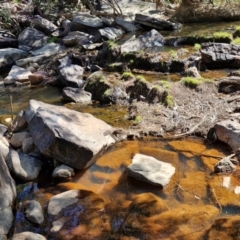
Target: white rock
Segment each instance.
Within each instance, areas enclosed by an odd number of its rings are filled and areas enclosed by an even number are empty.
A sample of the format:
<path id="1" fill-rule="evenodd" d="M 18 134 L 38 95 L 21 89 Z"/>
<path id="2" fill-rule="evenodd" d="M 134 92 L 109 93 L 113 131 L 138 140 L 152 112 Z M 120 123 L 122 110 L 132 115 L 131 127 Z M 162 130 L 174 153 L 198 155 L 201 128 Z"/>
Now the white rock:
<path id="1" fill-rule="evenodd" d="M 28 76 L 32 74 L 32 72 L 23 68 L 19 67 L 15 65 L 13 66 L 12 66 L 11 70 L 6 78 L 4 78 L 4 84 L 6 85 L 13 84 L 17 81 L 24 82 L 24 81 L 28 81 Z"/>
<path id="2" fill-rule="evenodd" d="M 145 155 L 141 154 L 136 154 L 132 160 L 132 164 L 127 167 L 128 171 L 128 176 L 130 176 L 139 180 L 155 185 L 164 187 L 168 184 L 175 172 L 175 167 L 174 167 L 169 163 L 163 162 L 156 159 L 150 156 Z"/>
<path id="3" fill-rule="evenodd" d="M 25 139 L 30 137 L 31 135 L 27 132 L 20 132 L 13 134 L 13 135 L 10 141 L 11 145 L 17 148 L 20 148 L 21 147 L 23 142 Z"/>
<path id="4" fill-rule="evenodd" d="M 57 232 L 61 229 L 64 224 L 64 222 L 59 220 L 55 220 L 57 221 L 53 221 L 52 224 L 52 229 L 51 227 L 50 232 Z"/>
<path id="5" fill-rule="evenodd" d="M 54 170 L 52 174 L 52 177 L 58 178 L 57 177 L 63 178 L 67 178 L 71 177 L 75 175 L 74 169 L 66 165 L 62 164 L 58 166 L 54 169 Z"/>
<path id="6" fill-rule="evenodd" d="M 64 192 L 60 194 L 53 196 L 50 200 L 48 206 L 48 214 L 51 215 L 58 215 L 62 210 L 63 209 L 70 205 L 75 203 L 78 202 L 78 198 L 79 190 L 71 190 Z"/>

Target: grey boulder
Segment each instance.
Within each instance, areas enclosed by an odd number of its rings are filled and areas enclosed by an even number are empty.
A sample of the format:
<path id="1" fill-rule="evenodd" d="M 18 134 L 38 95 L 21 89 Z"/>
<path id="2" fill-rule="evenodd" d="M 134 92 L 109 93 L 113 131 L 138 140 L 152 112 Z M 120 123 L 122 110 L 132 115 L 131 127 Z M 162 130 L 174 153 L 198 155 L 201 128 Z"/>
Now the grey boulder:
<path id="1" fill-rule="evenodd" d="M 3 70 L 10 67 L 14 64 L 16 60 L 27 57 L 28 55 L 29 54 L 25 51 L 18 49 L 10 48 L 6 48 L 4 49 L 0 49 L 0 70 Z"/>
<path id="2" fill-rule="evenodd" d="M 27 132 L 21 132 L 13 134 L 12 138 L 11 138 L 10 142 L 13 147 L 19 148 L 21 147 L 23 142 L 25 139 L 30 137 L 30 134 Z"/>
<path id="3" fill-rule="evenodd" d="M 150 156 L 145 155 L 141 154 L 136 154 L 132 160 L 132 164 L 127 167 L 128 172 L 128 176 L 135 178 L 135 179 L 149 183 L 153 185 L 164 187 L 170 182 L 172 176 L 174 175 L 175 171 L 175 167 L 173 167 L 170 163 L 166 163 L 158 160 Z"/>
<path id="4" fill-rule="evenodd" d="M 94 16 L 87 13 L 78 13 L 73 16 L 71 31 L 79 31 L 90 28 L 101 28 L 105 26 L 104 22 L 99 18 Z"/>
<path id="5" fill-rule="evenodd" d="M 58 166 L 54 169 L 54 170 L 52 174 L 52 177 L 57 178 L 67 178 L 71 177 L 75 175 L 74 169 L 70 167 L 63 164 L 62 164 Z"/>
<path id="6" fill-rule="evenodd" d="M 116 40 L 114 39 L 118 38 L 124 34 L 124 31 L 123 30 L 111 27 L 107 27 L 105 28 L 99 29 L 99 31 L 101 35 L 102 36 L 110 40 Z"/>
<path id="7" fill-rule="evenodd" d="M 64 100 L 69 101 L 81 103 L 86 104 L 91 104 L 92 94 L 83 90 L 79 88 L 64 87 L 62 95 Z"/>
<path id="8" fill-rule="evenodd" d="M 25 181 L 29 181 L 33 180 L 37 178 L 42 166 L 42 162 L 40 160 L 30 156 L 21 152 L 18 152 L 14 150 L 10 150 L 10 151 L 7 157 L 7 161 L 9 168 L 16 176 Z"/>
<path id="9" fill-rule="evenodd" d="M 25 28 L 21 33 L 18 38 L 19 45 L 19 49 L 26 50 L 28 51 L 37 49 L 42 47 L 47 44 L 48 39 L 49 39 L 44 33 L 33 28 Z"/>
<path id="10" fill-rule="evenodd" d="M 59 73 L 62 83 L 64 86 L 76 88 L 80 88 L 84 85 L 84 81 L 82 80 L 82 76 L 84 72 L 84 70 L 81 66 L 77 65 L 70 64 L 59 68 Z"/>
<path id="11" fill-rule="evenodd" d="M 216 123 L 214 127 L 217 138 L 218 139 L 227 144 L 235 151 L 240 147 L 240 124 L 238 120 L 236 119 L 230 120 L 232 119 L 227 119 L 229 120 L 224 120 L 217 123 Z"/>
<path id="12" fill-rule="evenodd" d="M 41 152 L 41 153 L 64 163 L 65 164 L 77 169 L 84 169 L 91 165 L 107 148 L 111 144 L 115 142 L 111 136 L 112 127 L 104 122 L 94 117 L 90 114 L 82 113 L 60 106 L 55 106 L 34 100 L 30 100 L 29 105 L 26 111 L 26 118 L 29 124 L 29 130 L 33 138 L 35 144 Z"/>
<path id="13" fill-rule="evenodd" d="M 138 51 L 147 48 L 151 48 L 157 46 L 162 46 L 164 43 L 164 38 L 159 32 L 154 29 L 151 30 L 151 31 L 139 36 L 139 37 L 130 41 L 125 42 L 122 46 L 121 44 L 121 52 L 129 52 Z"/>
<path id="14" fill-rule="evenodd" d="M 13 84 L 17 81 L 24 82 L 28 81 L 28 76 L 32 74 L 32 72 L 26 69 L 19 67 L 15 65 L 13 66 L 12 66 L 11 70 L 6 78 L 4 78 L 4 84 L 6 85 Z"/>

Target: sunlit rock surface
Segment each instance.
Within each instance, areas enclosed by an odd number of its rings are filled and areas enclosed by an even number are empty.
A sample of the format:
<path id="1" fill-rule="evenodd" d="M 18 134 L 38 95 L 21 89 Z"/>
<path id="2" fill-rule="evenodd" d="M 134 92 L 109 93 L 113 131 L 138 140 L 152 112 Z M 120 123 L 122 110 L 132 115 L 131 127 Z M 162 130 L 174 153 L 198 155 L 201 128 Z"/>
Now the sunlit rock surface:
<path id="1" fill-rule="evenodd" d="M 146 182 L 155 185 L 159 186 L 164 187 L 170 182 L 171 178 L 174 174 L 175 173 L 175 169 L 171 164 L 160 161 L 152 157 L 146 155 L 140 154 L 136 154 L 132 160 L 132 164 L 128 166 L 128 175 L 138 180 Z"/>
<path id="2" fill-rule="evenodd" d="M 26 112 L 27 120 L 29 124 L 29 130 L 33 138 L 35 144 L 43 154 L 62 162 L 65 164 L 77 169 L 87 168 L 89 166 L 106 150 L 108 146 L 114 142 L 111 136 L 112 127 L 111 126 L 89 114 L 77 112 L 61 106 L 56 106 L 33 100 L 32 99 Z"/>

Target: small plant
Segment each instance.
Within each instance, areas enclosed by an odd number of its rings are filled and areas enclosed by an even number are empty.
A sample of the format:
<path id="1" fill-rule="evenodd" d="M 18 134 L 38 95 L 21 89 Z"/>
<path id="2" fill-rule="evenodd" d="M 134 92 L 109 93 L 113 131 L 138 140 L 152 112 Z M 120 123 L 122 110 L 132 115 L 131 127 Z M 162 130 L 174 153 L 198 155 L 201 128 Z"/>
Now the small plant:
<path id="1" fill-rule="evenodd" d="M 213 34 L 213 38 L 216 39 L 221 39 L 225 38 L 232 39 L 232 35 L 230 33 L 226 32 L 216 32 Z"/>
<path id="2" fill-rule="evenodd" d="M 165 99 L 165 105 L 170 108 L 172 108 L 174 104 L 173 97 L 172 96 L 168 94 Z"/>
<path id="3" fill-rule="evenodd" d="M 171 49 L 170 54 L 172 58 L 177 58 L 178 56 L 176 51 L 172 50 Z"/>
<path id="4" fill-rule="evenodd" d="M 58 38 L 56 36 L 52 36 L 48 41 L 48 43 L 54 43 L 58 41 Z"/>
<path id="5" fill-rule="evenodd" d="M 235 38 L 234 40 L 232 40 L 231 44 L 240 45 L 240 37 Z"/>
<path id="6" fill-rule="evenodd" d="M 108 42 L 107 40 L 107 48 L 110 50 L 114 50 L 115 45 L 116 46 L 115 42 L 109 40 Z"/>
<path id="7" fill-rule="evenodd" d="M 211 79 L 201 78 L 187 77 L 183 77 L 185 78 L 182 78 L 180 82 L 184 84 L 186 86 L 191 88 L 195 88 L 199 85 L 205 82 L 208 82 L 213 81 Z"/>
<path id="8" fill-rule="evenodd" d="M 134 76 L 132 73 L 133 72 L 124 72 L 121 77 L 121 79 L 126 80 L 128 80 L 135 77 Z"/>
<path id="9" fill-rule="evenodd" d="M 139 124 L 142 120 L 142 118 L 139 114 L 138 116 L 136 116 L 134 121 L 133 122 L 134 126 L 135 125 Z"/>
<path id="10" fill-rule="evenodd" d="M 201 44 L 196 43 L 194 44 L 194 48 L 197 52 L 198 51 L 201 49 Z"/>

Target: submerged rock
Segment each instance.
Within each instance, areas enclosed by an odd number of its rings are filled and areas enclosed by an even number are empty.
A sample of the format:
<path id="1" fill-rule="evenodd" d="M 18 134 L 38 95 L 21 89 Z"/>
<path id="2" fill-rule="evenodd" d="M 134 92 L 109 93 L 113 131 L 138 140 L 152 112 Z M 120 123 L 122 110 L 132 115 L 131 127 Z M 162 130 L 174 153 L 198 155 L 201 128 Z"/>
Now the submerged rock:
<path id="1" fill-rule="evenodd" d="M 83 169 L 89 166 L 105 151 L 110 144 L 114 142 L 111 136 L 112 127 L 111 126 L 87 113 L 81 113 L 64 107 L 47 104 L 34 100 L 30 100 L 28 108 L 26 111 L 26 117 L 29 124 L 29 130 L 33 138 L 35 144 L 43 154 L 62 162 L 65 164 L 77 169 Z"/>
<path id="2" fill-rule="evenodd" d="M 152 157 L 141 154 L 136 154 L 132 160 L 132 164 L 128 166 L 128 176 L 132 177 L 145 182 L 155 185 L 163 187 L 165 187 L 170 181 L 175 172 L 175 167 L 168 163 L 162 162 Z"/>
<path id="3" fill-rule="evenodd" d="M 54 170 L 52 174 L 52 177 L 59 178 L 67 178 L 71 177 L 75 175 L 74 169 L 70 167 L 63 164 L 62 164 L 58 166 L 54 169 Z"/>
<path id="4" fill-rule="evenodd" d="M 236 170 L 236 168 L 229 158 L 227 157 L 225 158 L 224 158 L 217 163 L 214 167 L 214 172 L 217 173 L 231 173 Z"/>
<path id="5" fill-rule="evenodd" d="M 10 240 L 48 240 L 45 237 L 39 234 L 31 232 L 22 232 L 20 233 L 14 234 Z"/>
<path id="6" fill-rule="evenodd" d="M 38 202 L 34 200 L 28 200 L 23 203 L 24 212 L 27 219 L 29 221 L 36 224 L 40 224 L 44 221 L 44 217 L 42 208 L 39 202 Z"/>

